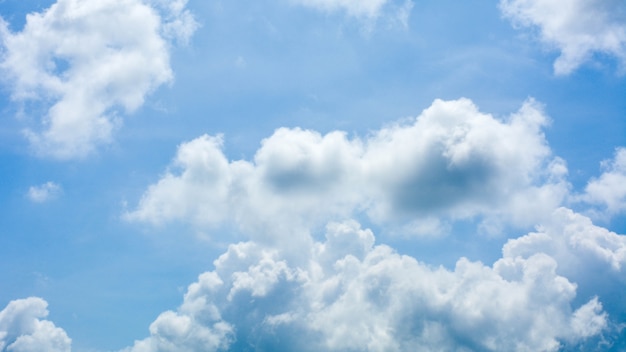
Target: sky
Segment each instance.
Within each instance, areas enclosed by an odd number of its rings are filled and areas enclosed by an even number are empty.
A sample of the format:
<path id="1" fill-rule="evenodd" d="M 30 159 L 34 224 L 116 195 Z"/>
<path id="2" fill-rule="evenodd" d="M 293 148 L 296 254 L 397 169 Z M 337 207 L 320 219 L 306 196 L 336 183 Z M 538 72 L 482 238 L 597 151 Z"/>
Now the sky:
<path id="1" fill-rule="evenodd" d="M 501 0 L 497 1 L 403 0 L 101 0 L 0 0 L 0 352 L 51 351 L 103 352 L 270 351 L 619 351 L 626 349 L 626 21 L 624 0 Z"/>

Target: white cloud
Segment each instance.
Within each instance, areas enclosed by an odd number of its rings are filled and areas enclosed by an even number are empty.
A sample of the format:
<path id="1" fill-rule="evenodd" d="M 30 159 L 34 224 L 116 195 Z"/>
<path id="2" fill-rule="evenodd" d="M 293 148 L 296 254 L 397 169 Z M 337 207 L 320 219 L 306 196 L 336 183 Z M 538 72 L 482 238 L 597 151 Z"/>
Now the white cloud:
<path id="1" fill-rule="evenodd" d="M 61 352 L 69 352 L 71 349 L 71 340 L 67 335 L 64 330 L 56 326 L 51 322 L 47 320 L 43 320 L 48 314 L 46 301 L 36 297 L 29 298 L 12 301 L 0 312 L 0 351 L 15 352 L 33 352 L 38 351 Z"/>
<path id="2" fill-rule="evenodd" d="M 303 229 L 313 225 L 363 212 L 379 223 L 406 222 L 431 218 L 429 223 L 414 223 L 413 232 L 425 235 L 428 230 L 444 234 L 447 224 L 438 217 L 454 219 L 475 217 L 481 215 L 520 225 L 531 225 L 559 206 L 569 189 L 563 178 L 567 170 L 562 160 L 553 158 L 541 130 L 548 120 L 537 103 L 529 101 L 516 113 L 504 120 L 480 112 L 470 100 L 462 99 L 454 101 L 436 101 L 410 123 L 392 125 L 375 132 L 366 138 L 349 139 L 344 132 L 335 131 L 324 135 L 308 130 L 281 128 L 263 142 L 252 161 L 228 161 L 221 149 L 222 137 L 202 136 L 180 146 L 172 167 L 162 178 L 145 192 L 136 209 L 126 215 L 128 219 L 158 224 L 174 220 L 191 222 L 198 225 L 234 223 L 249 233 L 277 234 L 277 229 Z"/>
<path id="3" fill-rule="evenodd" d="M 578 197 L 578 201 L 583 201 L 593 205 L 597 205 L 603 207 L 603 213 L 610 216 L 626 212 L 626 148 L 616 148 L 615 156 L 613 160 L 605 160 L 602 164 L 605 171 L 600 177 L 590 180 L 587 185 L 584 193 Z"/>
<path id="4" fill-rule="evenodd" d="M 522 252 L 519 243 L 527 242 L 534 234 L 512 241 L 505 247 L 503 257 L 490 266 L 461 257 L 453 270 L 426 265 L 409 256 L 400 255 L 385 245 L 374 245 L 374 234 L 369 230 L 361 229 L 357 222 L 352 220 L 328 224 L 325 240 L 300 249 L 298 256 L 290 255 L 287 247 L 268 247 L 251 241 L 231 245 L 226 253 L 215 261 L 215 270 L 203 274 L 189 288 L 183 303 L 176 313 L 168 312 L 161 315 L 153 325 L 176 326 L 170 340 L 165 334 L 156 335 L 152 326 L 151 337 L 135 344 L 133 351 L 142 351 L 141 345 L 179 341 L 182 331 L 189 331 L 188 324 L 201 324 L 214 333 L 216 321 L 222 326 L 220 342 L 214 341 L 207 350 L 226 348 L 233 350 L 258 349 L 314 351 L 336 350 L 403 351 L 419 346 L 430 351 L 451 350 L 466 351 L 481 350 L 552 351 L 584 345 L 595 351 L 608 343 L 604 335 L 610 332 L 613 318 L 618 318 L 624 311 L 606 312 L 599 297 L 591 296 L 575 302 L 578 287 L 589 282 L 574 282 L 559 273 L 563 253 L 552 253 L 548 244 L 540 242 Z M 607 263 L 607 256 L 598 254 L 620 251 L 605 241 L 623 241 L 623 237 L 605 231 L 604 238 L 582 248 L 574 242 L 559 248 L 573 257 L 592 248 L 592 254 L 585 257 L 587 265 Z M 578 228 L 580 236 L 602 232 L 583 217 L 562 208 L 553 215 L 555 219 L 545 234 L 557 237 L 561 229 Z M 622 267 L 612 267 L 618 272 L 623 275 Z M 173 351 L 185 351 L 193 349 L 184 347 Z M 567 234 L 562 236 L 567 242 L 571 237 Z"/>
<path id="5" fill-rule="evenodd" d="M 36 203 L 43 203 L 53 199 L 57 197 L 62 191 L 61 186 L 53 182 L 49 181 L 39 186 L 31 186 L 28 191 L 27 196 L 30 200 Z"/>
<path id="6" fill-rule="evenodd" d="M 622 0 L 568 0 L 564 1 L 542 0 L 500 0 L 500 8 L 504 16 L 510 19 L 516 26 L 537 28 L 540 40 L 550 46 L 560 50 L 561 54 L 554 63 L 554 72 L 559 75 L 569 74 L 583 64 L 592 59 L 594 54 L 605 54 L 615 57 L 623 69 L 626 68 L 626 9 Z"/>
<path id="7" fill-rule="evenodd" d="M 37 153 L 63 159 L 84 157 L 93 151 L 97 145 L 110 142 L 114 130 L 121 125 L 121 114 L 131 113 L 143 105 L 146 95 L 164 83 L 171 81 L 173 76 L 169 63 L 169 40 L 186 41 L 197 26 L 189 12 L 184 9 L 186 1 L 164 2 L 160 12 L 140 0 L 113 1 L 59 0 L 44 12 L 28 14 L 23 30 L 12 34 L 4 21 L 0 23 L 0 38 L 3 50 L 0 62 L 0 69 L 12 91 L 12 99 L 19 102 L 30 101 L 40 105 L 45 112 L 41 119 L 41 131 L 26 130 L 26 134 Z"/>

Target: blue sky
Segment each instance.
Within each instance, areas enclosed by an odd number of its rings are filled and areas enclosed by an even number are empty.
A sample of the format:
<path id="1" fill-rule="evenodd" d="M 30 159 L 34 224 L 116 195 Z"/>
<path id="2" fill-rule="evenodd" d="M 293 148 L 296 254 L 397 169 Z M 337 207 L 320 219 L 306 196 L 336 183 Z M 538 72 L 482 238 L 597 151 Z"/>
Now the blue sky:
<path id="1" fill-rule="evenodd" d="M 373 350 L 492 351 L 501 350 L 620 350 L 626 347 L 626 306 L 621 295 L 626 283 L 626 9 L 623 1 L 575 0 L 429 1 L 407 0 L 280 0 L 244 1 L 84 0 L 32 1 L 0 0 L 0 351 L 52 351 Z"/>

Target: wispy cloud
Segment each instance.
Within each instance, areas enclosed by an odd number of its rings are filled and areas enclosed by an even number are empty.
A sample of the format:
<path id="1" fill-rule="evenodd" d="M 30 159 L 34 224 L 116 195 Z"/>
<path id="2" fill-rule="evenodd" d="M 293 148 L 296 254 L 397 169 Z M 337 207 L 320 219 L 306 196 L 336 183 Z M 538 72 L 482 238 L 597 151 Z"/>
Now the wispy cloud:
<path id="1" fill-rule="evenodd" d="M 58 197 L 62 190 L 61 186 L 53 182 L 50 181 L 38 186 L 31 186 L 27 193 L 27 197 L 32 201 L 38 203 L 43 203 Z"/>

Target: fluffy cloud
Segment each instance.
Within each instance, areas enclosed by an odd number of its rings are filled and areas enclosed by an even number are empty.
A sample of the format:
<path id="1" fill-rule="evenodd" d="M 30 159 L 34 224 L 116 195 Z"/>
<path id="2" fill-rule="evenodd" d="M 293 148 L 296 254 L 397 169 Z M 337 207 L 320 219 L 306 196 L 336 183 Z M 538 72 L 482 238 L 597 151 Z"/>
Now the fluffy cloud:
<path id="1" fill-rule="evenodd" d="M 483 113 L 468 99 L 454 101 L 436 101 L 412 121 L 386 127 L 365 138 L 348 138 L 345 132 L 334 131 L 324 135 L 308 130 L 281 128 L 263 142 L 252 161 L 228 161 L 222 150 L 222 137 L 203 136 L 181 145 L 170 170 L 145 192 L 137 208 L 126 215 L 128 219 L 156 223 L 178 220 L 214 225 L 232 221 L 248 232 L 276 233 L 278 227 L 303 229 L 333 219 L 345 218 L 356 212 L 365 212 L 377 223 L 406 222 L 415 219 L 431 219 L 426 223 L 415 222 L 415 233 L 446 228 L 437 218 L 463 219 L 481 215 L 518 224 L 532 224 L 558 206 L 569 189 L 563 178 L 567 171 L 563 161 L 553 157 L 541 131 L 547 120 L 539 105 L 533 101 L 526 102 L 521 109 L 504 120 Z"/>
<path id="2" fill-rule="evenodd" d="M 31 186 L 27 193 L 27 197 L 32 201 L 36 203 L 43 203 L 47 201 L 51 200 L 57 197 L 62 191 L 61 186 L 55 183 L 50 181 L 43 184 L 39 186 Z"/>
<path id="3" fill-rule="evenodd" d="M 579 200 L 586 202 L 593 205 L 600 205 L 603 209 L 603 213 L 610 216 L 626 212 L 626 148 L 617 148 L 615 155 L 615 159 L 604 161 L 602 165 L 606 171 L 600 177 L 590 180 L 585 189 L 584 194 L 579 197 Z"/>
<path id="4" fill-rule="evenodd" d="M 67 352 L 71 351 L 71 340 L 67 335 L 64 330 L 56 326 L 51 322 L 47 320 L 42 320 L 48 315 L 47 306 L 47 302 L 39 298 L 31 297 L 30 298 L 12 301 L 0 312 L 0 351 L 15 352 L 32 352 L 36 351 Z"/>
<path id="5" fill-rule="evenodd" d="M 611 55 L 617 58 L 623 69 L 626 64 L 626 9 L 622 0 L 570 0 L 564 1 L 542 0 L 500 0 L 500 7 L 505 17 L 511 19 L 515 25 L 526 27 L 533 27 L 538 29 L 540 40 L 550 46 L 560 50 L 561 54 L 554 63 L 554 72 L 560 75 L 569 74 L 585 62 L 590 60 L 595 53 Z"/>
<path id="6" fill-rule="evenodd" d="M 143 104 L 146 95 L 164 83 L 171 81 L 173 76 L 169 63 L 170 40 L 186 41 L 197 26 L 189 12 L 184 9 L 186 1 L 162 2 L 155 1 L 153 6 L 140 0 L 107 1 L 59 0 L 44 12 L 28 14 L 23 31 L 12 33 L 4 21 L 0 21 L 0 39 L 2 46 L 0 69 L 12 91 L 12 100 L 20 102 L 31 102 L 38 107 L 32 111 L 45 111 L 41 120 L 41 131 L 26 130 L 26 134 L 38 153 L 63 159 L 83 157 L 92 152 L 96 145 L 109 142 L 113 132 L 121 123 L 121 114 L 133 112 Z"/>
<path id="7" fill-rule="evenodd" d="M 198 281 L 190 286 L 179 311 L 163 313 L 151 327 L 151 337 L 136 343 L 129 351 L 153 351 L 140 347 L 178 341 L 201 323 L 209 336 L 222 338 L 206 345 L 203 350 L 329 350 L 403 351 L 420 346 L 426 350 L 480 350 L 553 351 L 584 346 L 594 350 L 610 347 L 613 319 L 623 316 L 626 307 L 618 307 L 607 313 L 597 295 L 577 299 L 577 288 L 593 286 L 585 275 L 576 275 L 576 283 L 558 272 L 573 273 L 569 260 L 583 253 L 588 275 L 595 265 L 605 266 L 623 278 L 624 249 L 626 245 L 623 237 L 594 226 L 589 220 L 566 209 L 559 209 L 553 215 L 553 221 L 544 228 L 543 235 L 531 234 L 509 242 L 503 250 L 503 256 L 491 266 L 461 258 L 453 270 L 426 265 L 409 256 L 401 255 L 385 245 L 376 245 L 373 233 L 352 220 L 328 224 L 326 239 L 299 249 L 298 256 L 289 255 L 290 249 L 247 242 L 231 245 L 226 253 L 215 261 L 215 270 L 200 275 Z M 164 333 L 158 333 L 156 326 L 170 327 Z M 177 350 L 185 351 L 193 349 L 185 347 Z M 556 245 L 561 240 L 565 245 Z"/>

